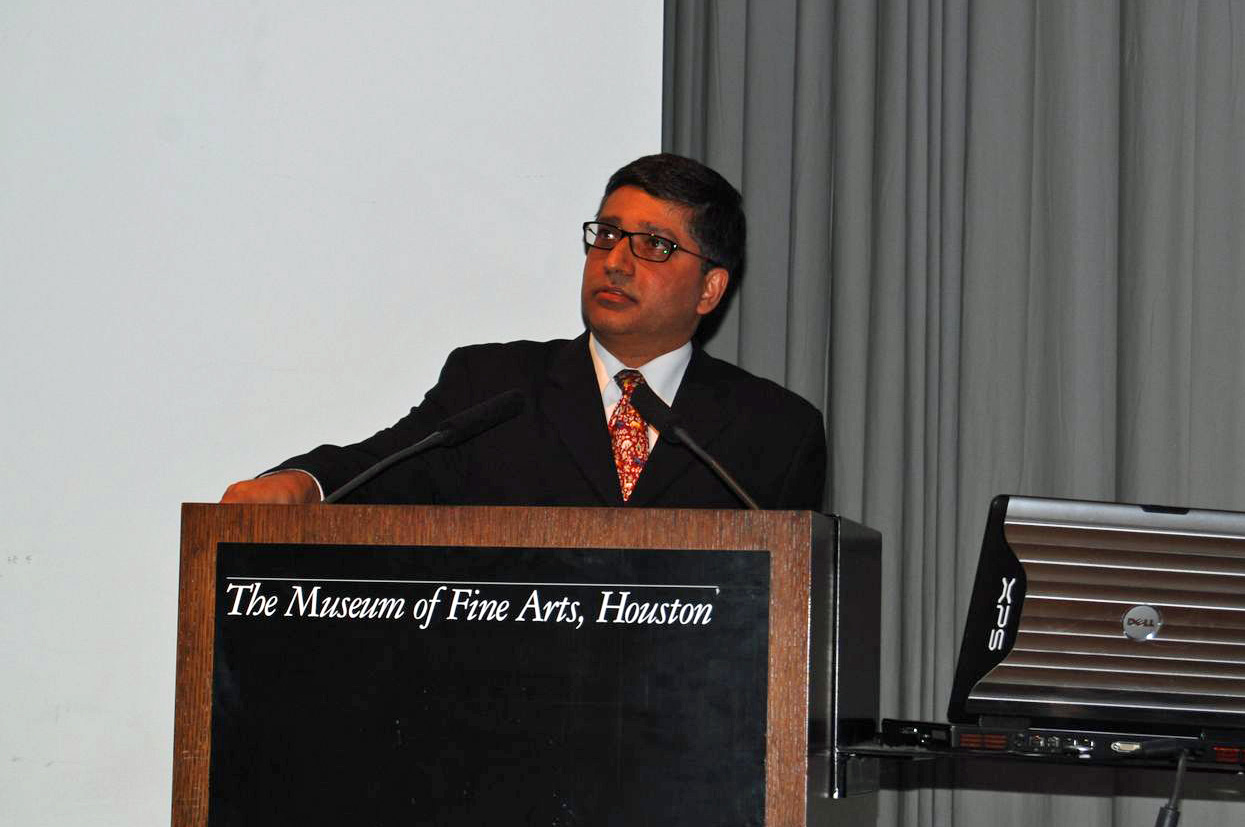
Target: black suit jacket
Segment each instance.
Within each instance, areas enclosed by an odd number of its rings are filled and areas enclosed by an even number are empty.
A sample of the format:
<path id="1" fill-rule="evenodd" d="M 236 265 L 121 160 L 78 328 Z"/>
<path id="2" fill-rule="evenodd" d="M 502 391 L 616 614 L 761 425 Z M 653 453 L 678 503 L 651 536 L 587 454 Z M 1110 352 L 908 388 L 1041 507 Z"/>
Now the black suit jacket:
<path id="1" fill-rule="evenodd" d="M 455 447 L 435 449 L 390 469 L 346 498 L 351 502 L 510 505 L 740 508 L 739 500 L 684 446 L 658 440 L 628 502 L 622 501 L 601 400 L 585 334 L 573 340 L 479 345 L 454 350 L 425 400 L 398 423 L 357 444 L 343 447 L 326 445 L 281 464 L 280 468 L 299 468 L 315 474 L 328 494 L 376 461 L 430 434 L 443 419 L 511 388 L 520 388 L 528 397 L 519 415 Z M 696 348 L 672 406 L 691 435 L 726 467 L 763 508 L 821 509 L 826 460 L 822 415 L 803 399 L 777 385 L 710 356 Z"/>

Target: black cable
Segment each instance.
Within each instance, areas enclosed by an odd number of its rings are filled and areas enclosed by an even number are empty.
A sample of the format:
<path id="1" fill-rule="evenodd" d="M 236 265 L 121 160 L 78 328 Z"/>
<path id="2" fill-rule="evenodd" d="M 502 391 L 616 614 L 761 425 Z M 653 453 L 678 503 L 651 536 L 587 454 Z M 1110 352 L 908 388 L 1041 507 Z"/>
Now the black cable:
<path id="1" fill-rule="evenodd" d="M 1160 808 L 1156 821 L 1156 827 L 1177 827 L 1180 817 L 1179 804 L 1181 796 L 1181 789 L 1189 752 L 1186 748 L 1180 751 L 1175 780 L 1172 793 L 1167 804 Z"/>

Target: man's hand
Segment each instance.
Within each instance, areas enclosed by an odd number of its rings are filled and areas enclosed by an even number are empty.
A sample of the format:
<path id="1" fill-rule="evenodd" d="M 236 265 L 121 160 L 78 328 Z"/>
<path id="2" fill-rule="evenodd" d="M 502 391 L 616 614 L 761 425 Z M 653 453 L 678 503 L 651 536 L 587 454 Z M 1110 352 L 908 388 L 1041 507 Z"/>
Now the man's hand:
<path id="1" fill-rule="evenodd" d="M 289 469 L 254 479 L 236 482 L 228 487 L 221 499 L 220 503 L 276 503 L 283 504 L 316 503 L 322 501 L 319 488 L 314 478 L 306 472 Z"/>

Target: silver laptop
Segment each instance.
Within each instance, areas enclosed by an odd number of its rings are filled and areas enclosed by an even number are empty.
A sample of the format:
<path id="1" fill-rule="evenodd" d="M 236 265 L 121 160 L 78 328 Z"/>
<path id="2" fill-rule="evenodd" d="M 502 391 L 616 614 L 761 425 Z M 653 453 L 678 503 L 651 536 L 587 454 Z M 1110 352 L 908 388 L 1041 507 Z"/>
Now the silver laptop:
<path id="1" fill-rule="evenodd" d="M 961 724 L 1152 732 L 1157 734 L 1194 735 L 1209 730 L 1245 731 L 1245 513 L 1000 495 L 992 502 L 948 711 L 948 720 Z"/>

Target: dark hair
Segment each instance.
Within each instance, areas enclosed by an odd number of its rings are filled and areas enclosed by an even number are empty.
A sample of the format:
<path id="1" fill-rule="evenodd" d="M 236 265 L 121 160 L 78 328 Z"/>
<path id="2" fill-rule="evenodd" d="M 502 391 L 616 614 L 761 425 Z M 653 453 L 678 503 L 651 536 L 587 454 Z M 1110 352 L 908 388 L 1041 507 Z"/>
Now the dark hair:
<path id="1" fill-rule="evenodd" d="M 746 224 L 740 192 L 716 171 L 693 159 L 668 153 L 643 156 L 616 171 L 608 181 L 602 201 L 621 186 L 634 186 L 657 198 L 680 204 L 693 210 L 689 229 L 701 252 L 714 263 L 704 262 L 704 272 L 717 264 L 728 271 L 733 289 L 742 277 L 746 246 Z"/>

